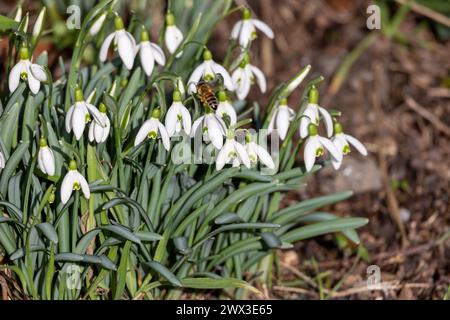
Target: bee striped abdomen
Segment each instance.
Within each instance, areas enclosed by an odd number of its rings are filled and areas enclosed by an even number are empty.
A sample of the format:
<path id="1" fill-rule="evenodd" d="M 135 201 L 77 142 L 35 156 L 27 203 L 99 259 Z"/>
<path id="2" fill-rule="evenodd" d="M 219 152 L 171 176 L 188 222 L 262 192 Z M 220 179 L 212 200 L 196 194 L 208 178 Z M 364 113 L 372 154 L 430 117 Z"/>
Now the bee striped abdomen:
<path id="1" fill-rule="evenodd" d="M 205 82 L 199 82 L 197 86 L 197 92 L 202 103 L 207 105 L 214 110 L 216 110 L 218 105 L 218 101 L 216 96 L 209 84 Z"/>

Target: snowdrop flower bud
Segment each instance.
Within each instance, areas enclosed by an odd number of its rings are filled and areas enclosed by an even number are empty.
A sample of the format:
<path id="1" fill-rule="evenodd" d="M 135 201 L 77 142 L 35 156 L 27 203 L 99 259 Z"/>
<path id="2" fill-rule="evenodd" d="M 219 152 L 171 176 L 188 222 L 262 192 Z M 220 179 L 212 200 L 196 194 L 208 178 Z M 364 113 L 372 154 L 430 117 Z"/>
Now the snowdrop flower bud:
<path id="1" fill-rule="evenodd" d="M 182 42 L 184 37 L 182 33 L 175 24 L 175 18 L 173 14 L 169 12 L 166 16 L 166 28 L 164 38 L 165 36 L 165 43 L 168 50 L 171 54 L 174 54 Z M 182 51 L 177 54 L 177 58 L 181 57 L 182 53 Z"/>
<path id="2" fill-rule="evenodd" d="M 164 148 L 168 151 L 170 150 L 170 138 L 166 129 L 159 119 L 161 115 L 160 109 L 156 107 L 153 111 L 150 119 L 144 122 L 144 123 L 139 130 L 136 136 L 134 145 L 136 146 L 143 142 L 147 138 L 156 139 L 159 133 L 163 143 Z"/>
<path id="3" fill-rule="evenodd" d="M 92 115 L 96 123 L 103 128 L 107 127 L 107 123 L 104 117 L 95 106 L 85 101 L 83 97 L 83 93 L 81 89 L 76 89 L 75 94 L 75 104 L 70 107 L 67 113 L 65 121 L 66 130 L 69 134 L 73 130 L 74 133 L 77 140 L 79 140 L 83 134 L 87 122 L 91 120 L 90 116 Z"/>
<path id="4" fill-rule="evenodd" d="M 189 135 L 191 131 L 191 116 L 187 108 L 181 103 L 182 97 L 181 91 L 175 90 L 173 94 L 173 102 L 166 113 L 165 124 L 169 137 L 172 137 L 175 133 L 178 134 L 181 130 L 183 128 L 186 134 Z"/>
<path id="5" fill-rule="evenodd" d="M 55 174 L 55 158 L 52 150 L 48 147 L 47 142 L 45 138 L 41 138 L 39 142 L 40 146 L 40 148 L 38 154 L 38 166 L 41 171 L 45 174 L 52 176 Z"/>
<path id="6" fill-rule="evenodd" d="M 300 71 L 288 84 L 286 89 L 286 93 L 289 94 L 293 92 L 302 82 L 306 77 L 310 71 L 311 69 L 311 65 L 308 65 Z"/>
<path id="7" fill-rule="evenodd" d="M 335 121 L 334 128 L 334 137 L 331 139 L 336 149 L 344 155 L 350 154 L 350 145 L 354 146 L 363 156 L 367 156 L 368 152 L 364 145 L 358 140 L 352 136 L 344 133 L 341 124 Z M 340 162 L 339 160 L 333 158 L 332 163 L 333 167 L 338 170 L 342 163 L 342 158 Z"/>
<path id="8" fill-rule="evenodd" d="M 248 154 L 250 161 L 252 165 L 256 165 L 258 161 L 258 160 L 270 169 L 274 170 L 275 169 L 275 165 L 273 160 L 269 153 L 268 153 L 266 149 L 256 143 L 256 142 L 252 141 L 252 138 L 250 134 L 246 134 L 246 150 Z"/>
<path id="9" fill-rule="evenodd" d="M 0 169 L 4 169 L 6 162 L 4 155 L 2 151 L 0 151 Z"/>
<path id="10" fill-rule="evenodd" d="M 271 134 L 274 129 L 277 129 L 281 140 L 285 140 L 290 123 L 294 117 L 295 113 L 287 104 L 287 99 L 283 99 L 273 113 L 270 121 L 268 127 L 268 134 Z"/>
<path id="11" fill-rule="evenodd" d="M 213 110 L 208 109 L 206 114 L 200 117 L 193 122 L 191 133 L 191 137 L 194 137 L 196 134 L 198 129 L 202 130 L 203 139 L 206 143 L 211 142 L 216 149 L 221 149 L 223 145 L 223 138 L 226 134 L 226 125 L 223 120 L 212 111 Z"/>
<path id="12" fill-rule="evenodd" d="M 248 154 L 244 146 L 235 140 L 234 133 L 229 132 L 225 143 L 218 153 L 216 161 L 216 169 L 220 170 L 228 163 L 232 163 L 233 167 L 237 167 L 241 164 L 245 164 L 245 167 L 250 168 L 251 164 Z"/>
<path id="13" fill-rule="evenodd" d="M 251 18 L 251 13 L 249 9 L 245 8 L 243 12 L 243 18 L 234 25 L 231 32 L 231 39 L 239 39 L 239 43 L 242 48 L 247 48 L 250 42 L 257 37 L 256 28 L 263 32 L 266 36 L 273 40 L 274 34 L 271 28 L 265 23 L 260 20 Z"/>
<path id="14" fill-rule="evenodd" d="M 77 170 L 77 165 L 75 160 L 71 160 L 69 166 L 69 170 L 62 181 L 60 193 L 61 200 L 63 204 L 66 204 L 70 198 L 72 194 L 73 190 L 81 190 L 85 198 L 88 199 L 90 198 L 90 191 L 89 186 L 86 180 Z"/>
<path id="15" fill-rule="evenodd" d="M 143 29 L 141 32 L 141 43 L 137 47 L 137 51 L 139 51 L 141 64 L 147 76 L 150 76 L 153 70 L 156 61 L 159 65 L 164 66 L 166 61 L 164 53 L 160 47 L 154 43 L 149 41 L 149 36 L 146 30 Z"/>
<path id="16" fill-rule="evenodd" d="M 216 115 L 224 119 L 227 117 L 229 118 L 228 124 L 231 126 L 237 123 L 237 115 L 235 110 L 229 101 L 225 92 L 226 91 L 220 91 L 218 94 L 219 103 L 217 108 L 216 111 Z"/>
<path id="17" fill-rule="evenodd" d="M 308 126 L 308 134 L 309 136 L 305 143 L 304 154 L 304 159 L 305 165 L 307 172 L 311 171 L 315 163 L 315 159 L 320 156 L 324 154 L 324 149 L 328 150 L 334 160 L 341 162 L 342 160 L 342 154 L 335 146 L 332 141 L 324 137 L 319 136 L 317 128 L 314 124 L 310 123 Z"/>
<path id="18" fill-rule="evenodd" d="M 196 85 L 199 81 L 203 79 L 209 81 L 215 79 L 217 74 L 223 77 L 225 87 L 230 91 L 234 91 L 234 87 L 233 82 L 228 72 L 224 67 L 217 63 L 212 59 L 212 53 L 207 48 L 203 53 L 203 62 L 195 68 L 190 77 L 188 81 L 189 86 L 187 91 L 190 93 L 196 92 Z"/>
<path id="19" fill-rule="evenodd" d="M 89 128 L 88 137 L 90 142 L 96 141 L 97 143 L 101 143 L 105 142 L 108 137 L 110 130 L 111 124 L 110 126 L 110 121 L 107 115 L 107 109 L 105 104 L 101 103 L 100 102 L 99 110 L 100 118 L 101 116 L 105 124 L 105 126 L 104 127 L 95 121 L 92 121 Z"/>
<path id="20" fill-rule="evenodd" d="M 89 34 L 92 36 L 96 36 L 103 26 L 107 16 L 107 12 L 104 12 L 96 19 L 92 25 L 89 30 Z"/>
<path id="21" fill-rule="evenodd" d="M 318 90 L 314 85 L 309 92 L 309 103 L 302 114 L 302 118 L 300 122 L 300 137 L 305 138 L 308 134 L 308 127 L 310 123 L 312 123 L 317 126 L 319 125 L 319 114 L 322 115 L 326 128 L 328 137 L 331 137 L 333 133 L 333 124 L 331 116 L 326 109 L 323 108 L 318 105 Z"/>
<path id="22" fill-rule="evenodd" d="M 181 93 L 182 97 L 185 97 L 186 90 L 182 79 L 181 76 L 174 81 L 174 87 Z"/>
<path id="23" fill-rule="evenodd" d="M 46 7 L 43 7 L 40 11 L 33 28 L 32 35 L 32 43 L 36 45 L 37 41 L 41 34 L 43 29 L 44 20 L 46 15 Z"/>
<path id="24" fill-rule="evenodd" d="M 115 21 L 115 32 L 107 36 L 102 45 L 100 51 L 100 59 L 102 62 L 106 61 L 108 50 L 112 41 L 114 49 L 118 48 L 117 49 L 120 57 L 125 66 L 128 70 L 132 69 L 136 52 L 136 44 L 134 39 L 132 35 L 124 29 L 123 20 L 118 16 L 116 16 Z"/>
<path id="25" fill-rule="evenodd" d="M 255 79 L 262 93 L 266 92 L 267 85 L 265 77 L 262 71 L 258 68 L 250 64 L 248 54 L 245 54 L 239 67 L 235 69 L 232 75 L 232 79 L 236 90 L 236 94 L 238 99 L 242 100 L 246 98 L 250 90 L 251 85 Z"/>
<path id="26" fill-rule="evenodd" d="M 15 91 L 19 84 L 20 80 L 27 81 L 30 89 L 33 94 L 38 94 L 40 87 L 40 83 L 47 80 L 47 76 L 43 67 L 37 64 L 33 64 L 30 60 L 28 46 L 22 45 L 19 52 L 19 56 L 20 60 L 11 70 L 9 77 L 9 89 L 11 93 Z"/>
<path id="27" fill-rule="evenodd" d="M 16 13 L 14 19 L 16 22 L 20 22 L 22 17 L 22 7 L 19 5 L 18 5 Z"/>

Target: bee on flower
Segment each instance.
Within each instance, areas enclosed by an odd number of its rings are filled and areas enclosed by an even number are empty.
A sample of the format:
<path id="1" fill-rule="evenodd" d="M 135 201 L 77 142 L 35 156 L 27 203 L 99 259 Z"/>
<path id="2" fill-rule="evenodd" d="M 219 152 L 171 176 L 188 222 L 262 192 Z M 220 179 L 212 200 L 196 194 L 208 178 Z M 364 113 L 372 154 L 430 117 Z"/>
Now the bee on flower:
<path id="1" fill-rule="evenodd" d="M 262 21 L 257 19 L 251 18 L 251 11 L 246 7 L 243 11 L 242 20 L 238 21 L 233 27 L 231 33 L 231 39 L 238 39 L 240 45 L 243 49 L 248 48 L 249 44 L 253 40 L 257 37 L 256 29 L 260 30 L 263 33 L 269 38 L 272 39 L 274 38 L 274 34 L 271 28 L 267 24 Z"/>
<path id="2" fill-rule="evenodd" d="M 15 91 L 19 85 L 20 80 L 27 81 L 30 90 L 33 94 L 37 94 L 40 89 L 40 83 L 47 81 L 47 76 L 45 71 L 43 67 L 37 64 L 32 63 L 32 60 L 30 59 L 28 47 L 24 44 L 20 47 L 19 56 L 20 60 L 11 70 L 9 77 L 9 89 L 11 93 Z"/>
<path id="3" fill-rule="evenodd" d="M 344 133 L 341 123 L 335 122 L 334 125 L 334 135 L 332 139 L 331 139 L 337 150 L 343 154 L 341 155 L 346 155 L 350 153 L 351 150 L 350 145 L 352 145 L 358 152 L 364 156 L 367 156 L 368 153 L 366 148 L 359 140 L 352 136 Z M 335 169 L 339 169 L 342 163 L 342 157 L 341 160 L 333 158 L 332 160 L 332 164 Z"/>
<path id="4" fill-rule="evenodd" d="M 246 98 L 250 91 L 251 85 L 256 81 L 262 93 L 265 93 L 267 86 L 266 79 L 262 71 L 258 67 L 254 66 L 249 63 L 249 57 L 248 53 L 245 53 L 238 68 L 236 68 L 232 74 L 232 78 L 238 99 L 242 100 Z"/>
<path id="5" fill-rule="evenodd" d="M 170 138 L 168 133 L 164 125 L 160 121 L 161 112 L 159 108 L 155 108 L 152 112 L 151 118 L 145 121 L 139 130 L 135 138 L 134 146 L 136 146 L 143 142 L 147 138 L 152 139 L 156 139 L 158 136 L 158 132 L 161 139 L 164 147 L 168 152 L 170 149 Z"/>

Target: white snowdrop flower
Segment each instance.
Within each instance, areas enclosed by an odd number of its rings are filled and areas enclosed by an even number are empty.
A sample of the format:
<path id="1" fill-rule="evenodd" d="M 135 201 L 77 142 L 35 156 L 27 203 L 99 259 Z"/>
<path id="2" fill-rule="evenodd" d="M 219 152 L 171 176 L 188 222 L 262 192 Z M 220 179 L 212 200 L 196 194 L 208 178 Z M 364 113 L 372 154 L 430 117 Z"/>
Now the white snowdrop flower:
<path id="1" fill-rule="evenodd" d="M 165 43 L 168 50 L 171 54 L 174 54 L 182 42 L 184 37 L 182 33 L 179 28 L 175 25 L 175 18 L 173 14 L 169 12 L 166 16 L 166 28 L 164 37 L 165 39 Z M 183 52 L 181 50 L 176 56 L 177 58 L 181 57 L 181 56 Z"/>
<path id="2" fill-rule="evenodd" d="M 265 77 L 262 71 L 258 68 L 250 64 L 249 61 L 248 54 L 245 54 L 243 59 L 241 63 L 237 69 L 232 73 L 232 79 L 236 92 L 237 97 L 241 100 L 245 99 L 250 91 L 251 84 L 256 80 L 257 83 L 262 93 L 266 92 L 267 85 Z"/>
<path id="3" fill-rule="evenodd" d="M 134 39 L 132 35 L 124 29 L 123 21 L 118 15 L 115 19 L 115 32 L 114 32 L 106 37 L 101 47 L 100 52 L 100 59 L 102 62 L 106 61 L 107 57 L 108 50 L 112 41 L 114 49 L 117 49 L 120 57 L 125 66 L 128 70 L 132 69 L 136 52 L 136 44 Z"/>
<path id="4" fill-rule="evenodd" d="M 136 146 L 143 142 L 147 138 L 156 139 L 159 133 L 160 137 L 161 137 L 164 148 L 168 151 L 170 150 L 170 138 L 166 129 L 163 124 L 159 120 L 161 113 L 159 108 L 155 108 L 152 112 L 151 118 L 143 123 L 136 136 L 134 145 Z"/>
<path id="5" fill-rule="evenodd" d="M 101 143 L 105 142 L 109 135 L 110 129 L 111 126 L 110 121 L 107 115 L 107 109 L 105 104 L 101 103 L 100 102 L 99 111 L 100 116 L 105 124 L 105 126 L 100 125 L 100 124 L 95 121 L 92 121 L 89 128 L 88 137 L 90 142 L 96 141 L 97 143 Z"/>
<path id="6" fill-rule="evenodd" d="M 98 34 L 98 33 L 102 28 L 107 17 L 107 12 L 105 11 L 96 19 L 89 29 L 89 34 L 92 36 L 94 36 Z"/>
<path id="7" fill-rule="evenodd" d="M 268 127 L 268 134 L 271 134 L 274 129 L 277 129 L 281 140 L 285 140 L 290 123 L 294 117 L 295 113 L 293 109 L 290 108 L 287 104 L 287 99 L 283 99 L 273 113 L 270 121 Z"/>
<path id="8" fill-rule="evenodd" d="M 252 138 L 250 134 L 246 135 L 246 143 L 245 147 L 251 163 L 252 165 L 256 165 L 259 159 L 259 161 L 270 169 L 274 170 L 275 168 L 275 164 L 272 158 L 266 149 L 255 142 L 251 140 L 253 139 Z"/>
<path id="9" fill-rule="evenodd" d="M 226 91 L 219 91 L 218 96 L 219 102 L 215 113 L 224 120 L 228 117 L 229 126 L 236 124 L 237 120 L 237 115 L 235 110 L 231 103 L 229 101 L 225 92 Z"/>
<path id="10" fill-rule="evenodd" d="M 169 136 L 171 138 L 174 134 L 178 134 L 182 128 L 188 136 L 191 131 L 191 116 L 188 110 L 182 103 L 182 96 L 181 91 L 175 90 L 173 94 L 173 103 L 169 108 L 166 114 L 165 121 L 165 126 Z"/>
<path id="11" fill-rule="evenodd" d="M 217 156 L 216 161 L 216 170 L 221 170 L 225 165 L 231 163 L 233 167 L 239 167 L 242 163 L 245 167 L 250 168 L 251 164 L 249 156 L 244 146 L 240 143 L 235 140 L 234 132 L 229 131 L 226 141 L 220 150 Z"/>
<path id="12" fill-rule="evenodd" d="M 314 85 L 309 92 L 309 102 L 302 115 L 300 122 L 300 127 L 299 129 L 300 133 L 300 137 L 303 139 L 308 136 L 308 127 L 310 123 L 312 123 L 317 126 L 319 125 L 319 116 L 322 115 L 325 125 L 327 132 L 327 136 L 330 137 L 333 135 L 333 125 L 332 118 L 328 111 L 318 105 L 318 90 Z"/>
<path id="13" fill-rule="evenodd" d="M 356 148 L 363 156 L 367 156 L 368 152 L 364 145 L 358 140 L 352 136 L 344 133 L 341 124 L 336 122 L 334 125 L 334 137 L 331 139 L 337 150 L 343 154 L 341 155 L 346 155 L 351 152 L 350 145 Z M 342 163 L 342 158 L 340 162 L 338 159 L 332 159 L 332 164 L 335 169 L 339 169 Z"/>
<path id="14" fill-rule="evenodd" d="M 234 91 L 234 86 L 231 77 L 228 72 L 224 67 L 217 63 L 212 59 L 212 52 L 206 49 L 203 53 L 203 62 L 195 68 L 190 77 L 188 81 L 188 92 L 191 93 L 196 92 L 196 85 L 199 81 L 203 79 L 207 81 L 210 81 L 216 78 L 217 73 L 223 78 L 225 87 L 230 91 Z"/>
<path id="15" fill-rule="evenodd" d="M 72 194 L 73 190 L 81 190 L 85 198 L 88 199 L 90 198 L 90 191 L 89 186 L 86 180 L 77 170 L 77 165 L 75 160 L 71 160 L 69 166 L 69 170 L 62 181 L 60 193 L 62 204 L 66 204 L 70 198 Z"/>
<path id="16" fill-rule="evenodd" d="M 231 39 L 238 39 L 239 43 L 242 48 L 247 48 L 250 42 L 257 37 L 256 29 L 258 29 L 271 39 L 274 39 L 274 34 L 271 28 L 267 24 L 260 20 L 251 18 L 251 12 L 247 7 L 243 12 L 243 19 L 237 22 L 233 27 L 231 33 Z"/>
<path id="17" fill-rule="evenodd" d="M 52 150 L 48 147 L 47 142 L 45 138 L 41 138 L 39 142 L 40 146 L 38 154 L 38 166 L 41 171 L 45 174 L 52 176 L 55 174 L 55 158 Z"/>
<path id="18" fill-rule="evenodd" d="M 308 172 L 314 167 L 316 157 L 318 157 L 324 154 L 324 149 L 328 150 L 334 160 L 341 162 L 342 160 L 342 154 L 335 146 L 332 141 L 327 138 L 319 136 L 317 128 L 314 124 L 310 123 L 308 126 L 308 134 L 309 136 L 305 143 L 304 154 L 304 160 L 306 169 Z"/>
<path id="19" fill-rule="evenodd" d="M 2 151 L 0 151 L 0 169 L 4 169 L 4 168 L 6 164 L 5 156 L 4 155 Z"/>
<path id="20" fill-rule="evenodd" d="M 150 42 L 148 32 L 142 29 L 141 36 L 141 42 L 136 49 L 139 53 L 141 64 L 147 76 L 151 75 L 154 68 L 155 62 L 164 67 L 166 60 L 164 53 L 160 47 L 154 43 Z"/>
<path id="21" fill-rule="evenodd" d="M 211 142 L 216 149 L 221 149 L 223 145 L 223 139 L 226 134 L 226 125 L 222 119 L 218 116 L 211 110 L 207 110 L 207 113 L 203 116 L 194 121 L 191 131 L 191 137 L 195 137 L 198 128 L 202 130 L 203 139 L 206 143 Z"/>
<path id="22" fill-rule="evenodd" d="M 37 64 L 33 64 L 29 58 L 29 52 L 27 47 L 22 46 L 19 54 L 20 59 L 18 63 L 11 69 L 9 76 L 9 88 L 10 92 L 14 92 L 19 85 L 20 80 L 27 81 L 30 89 L 33 94 L 38 94 L 40 87 L 40 83 L 47 80 L 47 76 L 43 67 Z"/>
<path id="23" fill-rule="evenodd" d="M 96 107 L 88 102 L 84 101 L 83 94 L 81 89 L 76 89 L 75 94 L 75 104 L 70 107 L 67 113 L 65 121 L 66 130 L 69 134 L 73 130 L 74 133 L 77 140 L 79 140 L 83 134 L 87 122 L 91 121 L 91 114 L 97 124 L 103 128 L 105 128 L 107 125 L 104 118 Z"/>
<path id="24" fill-rule="evenodd" d="M 32 36 L 32 42 L 35 43 L 36 43 L 39 36 L 40 36 L 43 29 L 44 20 L 46 15 L 46 7 L 44 6 L 40 11 L 37 18 L 35 23 L 33 27 Z"/>

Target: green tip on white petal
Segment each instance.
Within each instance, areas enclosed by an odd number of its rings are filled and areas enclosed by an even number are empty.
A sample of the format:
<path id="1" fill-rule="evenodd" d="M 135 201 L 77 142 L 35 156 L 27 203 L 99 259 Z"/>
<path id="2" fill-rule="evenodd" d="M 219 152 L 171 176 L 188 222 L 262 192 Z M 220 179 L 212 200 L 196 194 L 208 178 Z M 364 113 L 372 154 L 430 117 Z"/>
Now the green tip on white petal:
<path id="1" fill-rule="evenodd" d="M 244 8 L 242 15 L 243 20 L 247 20 L 250 19 L 251 15 L 251 10 L 250 12 L 249 8 Z"/>
<path id="2" fill-rule="evenodd" d="M 145 29 L 143 25 L 141 32 L 141 42 L 148 41 L 149 41 L 149 35 L 147 31 Z"/>
<path id="3" fill-rule="evenodd" d="M 227 96 L 225 91 L 219 91 L 218 96 L 218 98 L 220 102 L 224 102 L 227 101 Z"/>
<path id="4" fill-rule="evenodd" d="M 40 138 L 39 143 L 40 147 L 46 147 L 47 145 L 47 140 L 44 138 Z"/>
<path id="5" fill-rule="evenodd" d="M 317 89 L 316 86 L 313 85 L 310 90 L 309 93 L 309 103 L 312 104 L 317 104 L 318 102 L 319 94 Z"/>
<path id="6" fill-rule="evenodd" d="M 152 112 L 151 117 L 154 118 L 159 119 L 161 115 L 161 111 L 159 107 L 155 108 Z"/>
<path id="7" fill-rule="evenodd" d="M 210 50 L 206 49 L 205 49 L 203 53 L 203 59 L 204 61 L 211 60 L 212 60 L 212 54 Z"/>
<path id="8" fill-rule="evenodd" d="M 115 30 L 120 30 L 124 29 L 124 24 L 122 18 L 120 16 L 116 16 L 114 22 Z"/>
<path id="9" fill-rule="evenodd" d="M 308 132 L 309 136 L 314 136 L 318 135 L 318 131 L 317 126 L 311 123 L 308 126 Z"/>
<path id="10" fill-rule="evenodd" d="M 77 170 L 77 164 L 75 160 L 71 160 L 69 164 L 69 170 Z"/>
<path id="11" fill-rule="evenodd" d="M 105 113 L 107 112 L 107 108 L 105 104 L 102 102 L 101 102 L 99 106 L 99 110 L 101 113 Z"/>
<path id="12" fill-rule="evenodd" d="M 280 105 L 287 105 L 288 103 L 288 102 L 287 98 L 283 98 L 280 102 Z"/>
<path id="13" fill-rule="evenodd" d="M 180 91 L 179 90 L 175 90 L 173 94 L 173 101 L 176 102 L 180 102 L 182 99 L 182 95 Z"/>
<path id="14" fill-rule="evenodd" d="M 167 26 L 171 26 L 175 25 L 175 18 L 173 14 L 169 12 L 166 15 L 166 24 Z"/>
<path id="15" fill-rule="evenodd" d="M 25 43 L 23 43 L 20 49 L 19 56 L 21 60 L 28 60 L 29 58 L 29 52 L 28 48 Z"/>
<path id="16" fill-rule="evenodd" d="M 343 133 L 343 129 L 341 124 L 339 122 L 335 122 L 334 125 L 334 130 L 335 134 L 338 134 Z"/>
<path id="17" fill-rule="evenodd" d="M 84 100 L 83 94 L 82 90 L 78 88 L 77 90 L 76 88 L 75 95 L 75 100 L 76 102 L 80 102 Z"/>

